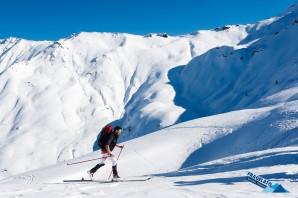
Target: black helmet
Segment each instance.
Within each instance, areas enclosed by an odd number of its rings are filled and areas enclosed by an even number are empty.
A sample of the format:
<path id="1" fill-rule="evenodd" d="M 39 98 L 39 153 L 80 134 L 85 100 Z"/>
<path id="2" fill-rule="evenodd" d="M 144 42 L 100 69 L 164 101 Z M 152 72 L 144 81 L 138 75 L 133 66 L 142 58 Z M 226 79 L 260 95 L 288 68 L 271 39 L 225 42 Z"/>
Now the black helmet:
<path id="1" fill-rule="evenodd" d="M 118 126 L 117 125 L 114 129 L 115 131 L 118 130 L 122 130 L 122 127 Z"/>

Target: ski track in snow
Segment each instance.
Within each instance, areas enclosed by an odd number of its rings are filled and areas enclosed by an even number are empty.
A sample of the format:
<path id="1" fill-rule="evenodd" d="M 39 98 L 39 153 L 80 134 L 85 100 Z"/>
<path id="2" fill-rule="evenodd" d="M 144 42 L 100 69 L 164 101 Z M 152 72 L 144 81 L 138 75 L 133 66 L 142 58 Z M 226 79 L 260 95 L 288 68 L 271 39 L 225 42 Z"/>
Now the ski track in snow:
<path id="1" fill-rule="evenodd" d="M 225 134 L 227 130 L 217 131 L 228 127 L 232 129 L 228 134 L 237 132 L 242 125 L 246 125 L 250 122 L 259 122 L 271 116 L 267 112 L 274 112 L 278 109 L 284 109 L 280 106 L 273 108 L 264 108 L 260 110 L 251 110 L 239 111 L 203 118 L 173 126 L 157 132 L 126 142 L 124 151 L 119 161 L 119 172 L 124 178 L 134 175 L 144 175 L 153 174 L 151 180 L 144 182 L 131 182 L 104 184 L 100 183 L 66 184 L 61 181 L 65 179 L 79 179 L 83 177 L 88 178 L 86 172 L 97 162 L 90 162 L 76 165 L 68 166 L 64 162 L 50 167 L 14 176 L 1 181 L 0 188 L 3 197 L 8 195 L 34 198 L 39 196 L 46 197 L 94 197 L 98 196 L 107 197 L 185 197 L 195 197 L 199 196 L 206 197 L 269 197 L 273 194 L 261 193 L 262 189 L 246 181 L 246 171 L 251 171 L 264 177 L 273 182 L 279 182 L 292 193 L 285 195 L 277 195 L 284 197 L 297 197 L 297 190 L 298 182 L 290 182 L 298 177 L 298 147 L 283 147 L 250 152 L 244 150 L 242 154 L 229 156 L 176 170 L 182 165 L 189 153 L 196 150 L 202 140 L 214 142 L 224 137 L 221 133 Z M 95 174 L 96 179 L 105 180 L 110 172 L 110 163 Z M 99 153 L 93 153 L 82 158 L 73 160 L 73 162 L 96 158 Z M 180 130 L 186 128 L 190 129 L 182 134 Z M 211 137 L 214 132 L 216 136 L 211 139 L 205 139 Z M 164 138 L 171 139 L 171 141 L 164 141 Z M 183 149 L 187 144 L 189 149 Z M 133 152 L 137 147 L 138 153 Z M 162 141 L 163 146 L 159 147 Z M 230 121 L 227 124 L 228 117 Z M 253 114 L 254 118 L 250 119 Z"/>

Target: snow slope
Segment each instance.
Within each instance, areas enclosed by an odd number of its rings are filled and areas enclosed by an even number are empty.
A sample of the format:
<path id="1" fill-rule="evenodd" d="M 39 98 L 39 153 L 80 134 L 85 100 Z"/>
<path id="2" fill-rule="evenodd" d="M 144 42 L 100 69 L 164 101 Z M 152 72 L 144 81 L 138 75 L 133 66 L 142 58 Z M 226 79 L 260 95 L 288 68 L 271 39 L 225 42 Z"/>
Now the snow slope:
<path id="1" fill-rule="evenodd" d="M 180 81 L 177 86 L 181 97 L 186 98 L 189 103 L 193 104 L 192 107 L 211 115 L 218 113 L 244 108 L 265 106 L 287 101 L 296 100 L 298 96 L 296 91 L 298 79 L 298 49 L 297 45 L 298 41 L 297 37 L 298 31 L 298 11 L 297 6 L 293 6 L 290 10 L 279 16 L 263 21 L 247 27 L 248 36 L 238 44 L 236 49 L 230 46 L 224 46 L 212 49 L 202 55 L 195 58 L 188 64 L 184 67 L 171 72 L 177 74 Z M 275 95 L 275 100 L 271 99 L 267 100 L 270 95 Z"/>
<path id="2" fill-rule="evenodd" d="M 95 143 L 98 132 L 107 123 L 117 120 L 126 128 L 122 140 L 127 140 L 179 122 L 179 117 L 186 110 L 182 106 L 175 104 L 175 90 L 169 83 L 167 74 L 170 69 L 180 65 L 184 65 L 194 57 L 201 54 L 214 47 L 222 45 L 234 46 L 247 35 L 245 26 L 233 27 L 227 31 L 200 31 L 189 35 L 164 38 L 158 35 L 144 36 L 125 34 L 99 33 L 81 33 L 55 42 L 47 41 L 28 41 L 23 39 L 9 38 L 0 41 L 0 149 L 0 168 L 9 168 L 9 172 L 18 173 L 48 165 L 88 153 L 96 149 Z M 192 113 L 197 117 L 197 113 Z"/>
<path id="3" fill-rule="evenodd" d="M 199 195 L 209 197 L 267 197 L 272 196 L 265 193 L 261 193 L 262 189 L 246 181 L 245 176 L 247 171 L 252 171 L 274 182 L 282 183 L 291 193 L 284 197 L 294 197 L 298 195 L 297 182 L 290 182 L 294 179 L 298 179 L 298 149 L 297 145 L 298 137 L 290 128 L 284 128 L 281 123 L 275 125 L 277 115 L 282 119 L 288 119 L 287 115 L 293 113 L 293 109 L 297 109 L 298 101 L 270 107 L 237 111 L 201 118 L 176 125 L 124 143 L 125 147 L 119 161 L 119 171 L 122 177 L 127 178 L 134 176 L 153 174 L 153 178 L 147 182 L 114 183 L 110 184 L 88 183 L 81 184 L 77 183 L 63 184 L 61 180 L 87 178 L 86 171 L 97 163 L 94 161 L 72 165 L 66 165 L 67 162 L 61 162 L 56 165 L 17 175 L 1 180 L 1 196 L 5 197 L 9 195 L 27 197 L 112 197 L 159 197 L 163 196 L 172 197 L 195 197 Z M 111 164 L 108 164 L 94 175 L 96 179 L 105 180 L 110 172 Z M 255 138 L 256 133 L 251 132 L 255 125 L 272 125 L 271 130 L 259 128 L 262 133 L 258 133 L 259 138 Z M 98 151 L 68 162 L 77 162 L 81 160 L 93 159 L 99 156 Z M 274 148 L 267 143 L 275 142 Z M 224 143 L 227 140 L 229 144 Z"/>
<path id="4" fill-rule="evenodd" d="M 95 197 L 99 196 L 126 197 L 166 196 L 177 197 L 196 197 L 200 195 L 207 197 L 266 197 L 271 195 L 259 193 L 261 189 L 245 182 L 245 175 L 248 170 L 261 174 L 268 179 L 279 181 L 289 189 L 291 194 L 285 196 L 297 197 L 297 182 L 290 182 L 297 178 L 298 108 L 297 68 L 298 58 L 297 38 L 298 28 L 298 3 L 280 15 L 254 24 L 227 26 L 213 30 L 201 31 L 187 35 L 166 37 L 156 34 L 141 36 L 126 34 L 94 33 L 81 33 L 55 42 L 49 41 L 30 41 L 14 38 L 0 40 L 0 176 L 2 180 L 0 196 L 47 197 Z M 60 184 L 63 179 L 87 177 L 86 172 L 96 161 L 70 166 L 65 163 L 99 157 L 99 151 L 91 152 L 97 149 L 95 143 L 98 130 L 108 122 L 124 125 L 125 129 L 121 140 L 125 142 L 125 149 L 119 162 L 119 171 L 123 177 L 127 177 L 153 174 L 154 178 L 147 183 L 97 184 Z M 96 175 L 96 179 L 106 179 L 110 171 L 110 166 L 106 166 Z"/>

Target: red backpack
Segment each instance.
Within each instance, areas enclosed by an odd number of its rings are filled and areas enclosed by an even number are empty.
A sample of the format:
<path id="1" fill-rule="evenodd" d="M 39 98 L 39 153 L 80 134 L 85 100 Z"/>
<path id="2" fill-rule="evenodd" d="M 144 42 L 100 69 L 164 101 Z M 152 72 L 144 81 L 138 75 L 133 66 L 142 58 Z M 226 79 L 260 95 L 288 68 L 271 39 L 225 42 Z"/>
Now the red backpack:
<path id="1" fill-rule="evenodd" d="M 112 133 L 113 129 L 114 128 L 110 125 L 106 125 L 101 131 L 99 135 L 98 142 L 98 146 L 101 147 L 103 138 L 107 135 L 111 133 Z"/>

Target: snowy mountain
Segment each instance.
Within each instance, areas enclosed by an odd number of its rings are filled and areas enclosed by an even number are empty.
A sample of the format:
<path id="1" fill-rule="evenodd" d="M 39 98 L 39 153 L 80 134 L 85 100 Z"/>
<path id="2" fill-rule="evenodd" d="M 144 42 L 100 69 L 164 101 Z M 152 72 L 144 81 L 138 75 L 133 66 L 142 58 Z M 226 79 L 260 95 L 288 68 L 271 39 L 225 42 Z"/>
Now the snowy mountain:
<path id="1" fill-rule="evenodd" d="M 124 177 L 149 174 L 156 174 L 149 187 L 139 184 L 141 194 L 157 188 L 157 183 L 164 187 L 175 184 L 175 188 L 164 189 L 156 193 L 177 192 L 177 197 L 197 195 L 200 190 L 197 186 L 201 184 L 207 188 L 202 194 L 215 197 L 226 196 L 234 187 L 226 184 L 235 184 L 240 190 L 234 195 L 244 197 L 248 191 L 243 174 L 248 170 L 267 175 L 268 179 L 281 180 L 295 195 L 296 184 L 289 181 L 297 176 L 298 109 L 298 3 L 280 15 L 254 24 L 244 25 L 232 25 L 212 30 L 205 30 L 182 36 L 173 36 L 154 34 L 143 36 L 124 34 L 98 33 L 82 33 L 57 41 L 30 41 L 14 38 L 0 40 L 0 171 L 2 179 L 10 174 L 25 173 L 6 178 L 3 182 L 14 183 L 58 183 L 65 179 L 86 177 L 86 171 L 97 162 L 93 161 L 79 165 L 67 166 L 65 160 L 76 161 L 98 157 L 95 144 L 98 131 L 108 122 L 123 125 L 125 129 L 121 140 L 125 145 L 125 151 L 121 157 L 119 170 Z M 110 169 L 106 165 L 96 177 L 100 179 L 106 178 Z M 122 187 L 131 187 L 121 196 L 130 198 L 135 188 L 123 183 Z M 68 196 L 77 185 L 69 185 Z M 99 192 L 92 188 L 92 196 L 96 196 Z M 8 189 L 3 196 L 13 193 Z M 82 187 L 76 193 L 86 192 Z M 43 185 L 32 188 L 48 188 Z M 27 196 L 39 196 L 29 192 Z M 58 196 L 50 193 L 49 197 Z M 48 168 L 36 169 L 50 165 Z M 256 193 L 252 197 L 261 196 Z M 110 190 L 106 188 L 102 193 Z M 118 196 L 121 191 L 113 195 Z"/>
<path id="2" fill-rule="evenodd" d="M 296 36 L 298 27 L 298 13 L 295 6 L 291 10 L 280 16 L 252 25 L 247 26 L 248 36 L 239 43 L 236 49 L 230 46 L 223 46 L 211 49 L 206 53 L 193 59 L 187 66 L 180 70 L 176 69 L 176 72 L 180 80 L 181 94 L 183 98 L 185 98 L 200 109 L 203 105 L 204 109 L 202 111 L 206 114 L 213 114 L 251 107 L 267 106 L 297 99 L 297 92 L 294 91 L 297 86 L 298 74 L 298 50 L 297 46 L 298 40 Z M 278 94 L 286 92 L 291 95 L 284 97 Z"/>
<path id="3" fill-rule="evenodd" d="M 168 73 L 172 68 L 187 64 L 192 58 L 204 53 L 210 49 L 220 45 L 236 46 L 247 34 L 244 26 L 232 26 L 228 31 L 202 31 L 189 35 L 174 37 L 170 36 L 166 38 L 158 35 L 142 36 L 123 34 L 99 33 L 82 33 L 54 42 L 47 41 L 37 42 L 14 38 L 2 40 L 0 46 L 0 101 L 1 114 L 0 121 L 1 125 L 0 148 L 0 167 L 10 167 L 11 173 L 16 173 L 37 168 L 73 157 L 92 152 L 98 132 L 105 124 L 117 120 L 126 129 L 122 140 L 128 140 L 167 126 L 177 123 L 185 108 L 175 102 L 175 88 L 169 83 Z M 195 111 L 193 117 L 198 117 Z"/>

